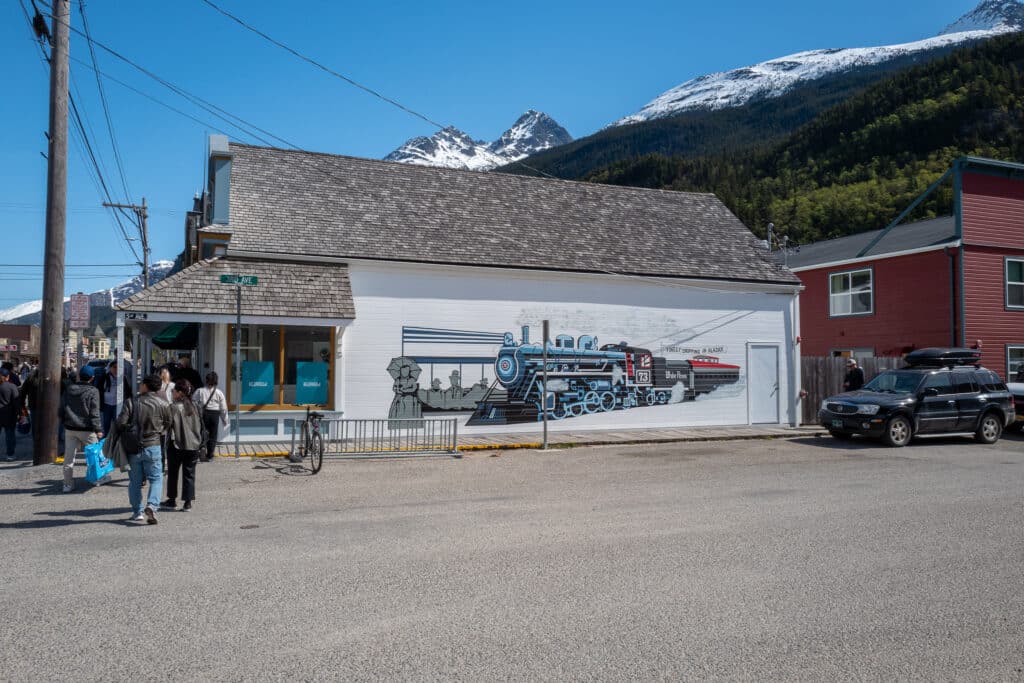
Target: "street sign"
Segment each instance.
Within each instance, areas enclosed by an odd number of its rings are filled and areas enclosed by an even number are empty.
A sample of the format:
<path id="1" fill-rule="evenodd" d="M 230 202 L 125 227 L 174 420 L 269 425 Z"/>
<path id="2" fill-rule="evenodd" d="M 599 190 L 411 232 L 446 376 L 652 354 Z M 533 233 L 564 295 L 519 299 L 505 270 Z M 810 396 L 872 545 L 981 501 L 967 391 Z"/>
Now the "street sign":
<path id="1" fill-rule="evenodd" d="M 222 274 L 220 277 L 220 282 L 226 284 L 253 286 L 258 285 L 258 277 L 254 275 Z"/>
<path id="2" fill-rule="evenodd" d="M 130 320 L 147 320 L 149 314 L 145 313 L 131 312 L 126 312 L 125 315 L 125 319 Z"/>
<path id="3" fill-rule="evenodd" d="M 90 295 L 79 293 L 71 295 L 70 300 L 70 313 L 68 325 L 69 329 L 84 330 L 90 326 Z"/>

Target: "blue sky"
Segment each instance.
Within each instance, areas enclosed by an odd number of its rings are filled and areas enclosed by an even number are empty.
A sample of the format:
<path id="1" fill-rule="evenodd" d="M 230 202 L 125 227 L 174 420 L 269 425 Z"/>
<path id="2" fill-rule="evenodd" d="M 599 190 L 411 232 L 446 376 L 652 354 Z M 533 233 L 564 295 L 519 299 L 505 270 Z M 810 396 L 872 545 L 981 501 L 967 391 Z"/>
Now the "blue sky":
<path id="1" fill-rule="evenodd" d="M 977 4 L 977 0 L 862 0 L 858 2 L 717 0 L 622 3 L 597 0 L 505 3 L 465 2 L 284 3 L 267 0 L 217 0 L 218 4 L 292 47 L 442 123 L 455 125 L 476 138 L 494 139 L 529 107 L 547 112 L 578 138 L 636 110 L 668 88 L 701 74 L 733 68 L 806 49 L 892 44 L 930 37 Z M 112 0 L 87 0 L 85 9 L 93 37 L 167 80 L 305 149 L 380 159 L 411 136 L 432 134 L 433 127 L 300 61 L 225 18 L 199 0 L 116 2 Z M 12 266 L 42 264 L 44 225 L 48 76 L 17 0 L 9 0 L 0 12 L 0 59 L 4 65 L 4 95 L 0 100 L 3 160 L 0 170 L 0 224 L 8 267 L 0 268 L 0 309 L 41 297 L 41 268 Z M 148 199 L 153 260 L 173 258 L 182 248 L 184 213 L 203 181 L 204 139 L 218 128 L 241 140 L 236 131 L 100 49 L 96 54 L 102 71 L 205 122 L 200 124 L 170 111 L 111 81 L 104 85 L 132 200 Z M 77 145 L 72 143 L 69 159 L 67 264 L 127 264 L 135 260 L 99 204 L 101 199 Z M 123 200 L 92 71 L 72 61 L 72 88 L 118 200 Z M 128 279 L 137 266 L 70 268 L 66 292 L 94 291 Z M 71 58 L 90 61 L 86 41 L 72 33 Z M 72 0 L 73 26 L 83 26 L 77 0 Z"/>

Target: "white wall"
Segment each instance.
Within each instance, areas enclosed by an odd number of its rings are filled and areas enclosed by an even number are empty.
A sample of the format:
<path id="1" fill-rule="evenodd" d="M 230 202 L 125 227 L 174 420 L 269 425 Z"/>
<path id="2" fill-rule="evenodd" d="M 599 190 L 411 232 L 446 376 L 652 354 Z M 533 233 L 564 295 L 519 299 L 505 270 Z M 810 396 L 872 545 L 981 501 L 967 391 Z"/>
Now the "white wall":
<path id="1" fill-rule="evenodd" d="M 518 341 L 522 324 L 530 326 L 531 341 L 541 340 L 541 320 L 549 319 L 551 336 L 595 334 L 601 344 L 624 341 L 669 358 L 688 359 L 693 353 L 661 351 L 662 346 L 717 349 L 722 362 L 741 366 L 740 381 L 694 401 L 587 415 L 549 423 L 552 430 L 620 428 L 624 427 L 748 424 L 746 381 L 747 346 L 750 341 L 779 343 L 780 423 L 790 423 L 795 408 L 794 327 L 794 295 L 765 293 L 756 285 L 736 285 L 739 291 L 710 291 L 704 287 L 729 289 L 731 285 L 669 285 L 647 279 L 474 268 L 358 263 L 349 266 L 357 318 L 341 335 L 339 378 L 342 401 L 338 406 L 347 418 L 387 418 L 394 395 L 387 367 L 391 359 L 402 354 L 402 325 L 495 333 L 512 332 Z M 500 344 L 456 348 L 426 345 L 406 348 L 406 355 L 494 355 Z M 460 429 L 472 432 L 537 431 L 539 424 L 463 427 L 470 414 L 461 413 Z M 480 379 L 479 368 L 466 369 L 463 387 Z M 447 388 L 450 367 L 438 368 L 437 375 Z M 430 386 L 429 368 L 425 368 L 419 382 L 424 389 Z M 486 368 L 486 377 L 493 381 L 493 368 Z M 445 414 L 424 413 L 427 418 Z"/>

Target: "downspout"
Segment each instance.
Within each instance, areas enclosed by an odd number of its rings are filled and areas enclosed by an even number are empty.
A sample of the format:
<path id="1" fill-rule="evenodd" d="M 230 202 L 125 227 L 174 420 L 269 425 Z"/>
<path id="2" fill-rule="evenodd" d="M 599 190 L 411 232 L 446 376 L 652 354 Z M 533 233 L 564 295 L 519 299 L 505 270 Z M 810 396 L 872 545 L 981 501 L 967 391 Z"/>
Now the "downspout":
<path id="1" fill-rule="evenodd" d="M 956 347 L 957 334 L 956 333 L 956 303 L 957 299 L 956 295 L 957 291 L 956 280 L 956 250 L 950 247 L 945 247 L 944 252 L 949 259 L 950 305 L 950 330 L 951 338 L 950 345 Z"/>
<path id="2" fill-rule="evenodd" d="M 966 325 L 964 279 L 965 263 L 965 251 L 963 231 L 962 180 L 962 174 L 963 158 L 955 160 L 953 168 L 954 192 L 954 209 L 956 238 L 960 241 L 959 252 L 959 276 L 958 280 L 959 290 L 960 343 L 966 346 Z"/>

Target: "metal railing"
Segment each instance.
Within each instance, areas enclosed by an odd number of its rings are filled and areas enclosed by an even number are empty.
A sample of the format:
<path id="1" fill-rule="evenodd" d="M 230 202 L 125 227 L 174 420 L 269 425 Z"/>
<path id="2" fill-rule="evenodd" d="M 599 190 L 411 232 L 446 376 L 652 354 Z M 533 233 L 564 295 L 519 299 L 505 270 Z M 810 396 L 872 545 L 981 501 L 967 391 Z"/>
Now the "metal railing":
<path id="1" fill-rule="evenodd" d="M 440 419 L 324 419 L 320 422 L 326 456 L 403 456 L 448 453 L 458 457 L 458 441 L 457 418 Z M 297 421 L 293 423 L 291 452 L 294 457 L 302 455 L 302 438 L 304 422 Z"/>

